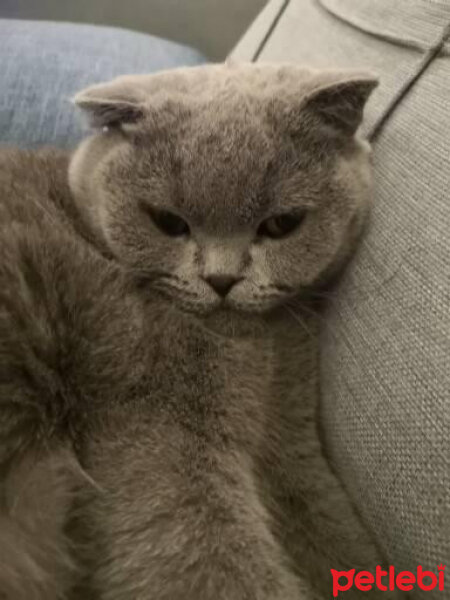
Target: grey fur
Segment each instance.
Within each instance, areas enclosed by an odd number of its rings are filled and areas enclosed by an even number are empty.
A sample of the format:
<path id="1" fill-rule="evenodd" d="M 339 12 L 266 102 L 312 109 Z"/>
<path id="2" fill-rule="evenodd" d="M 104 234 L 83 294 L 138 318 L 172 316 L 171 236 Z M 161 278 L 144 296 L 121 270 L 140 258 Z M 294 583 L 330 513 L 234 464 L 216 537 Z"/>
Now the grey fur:
<path id="1" fill-rule="evenodd" d="M 357 73 L 315 72 L 288 65 L 217 65 L 146 76 L 127 77 L 81 92 L 75 99 L 100 129 L 69 158 L 52 150 L 36 153 L 2 152 L 0 178 L 0 401 L 1 405 L 0 458 L 2 489 L 0 521 L 6 533 L 1 542 L 0 596 L 8 600 L 99 598 L 106 600 L 296 600 L 331 597 L 330 569 L 372 568 L 381 561 L 378 552 L 324 458 L 317 430 L 320 313 L 310 304 L 312 293 L 332 279 L 351 254 L 364 220 L 371 189 L 368 146 L 355 137 L 365 101 L 376 83 L 372 76 Z M 300 209 L 307 212 L 302 225 L 283 240 L 255 239 L 257 225 L 272 214 Z M 177 213 L 190 223 L 191 237 L 169 238 L 155 226 L 147 211 L 164 208 Z M 215 275 L 240 278 L 223 302 L 204 279 Z"/>

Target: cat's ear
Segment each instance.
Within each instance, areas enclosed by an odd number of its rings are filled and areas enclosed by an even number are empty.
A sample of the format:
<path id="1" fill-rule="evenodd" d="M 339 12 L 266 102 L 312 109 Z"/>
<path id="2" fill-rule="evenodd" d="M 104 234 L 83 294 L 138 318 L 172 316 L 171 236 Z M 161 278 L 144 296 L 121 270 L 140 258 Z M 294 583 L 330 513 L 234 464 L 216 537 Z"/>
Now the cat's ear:
<path id="1" fill-rule="evenodd" d="M 324 77 L 324 81 L 303 98 L 302 109 L 316 115 L 323 123 L 336 132 L 348 136 L 353 136 L 360 125 L 363 117 L 364 107 L 371 93 L 378 86 L 378 79 L 372 74 L 335 74 L 331 73 Z"/>
<path id="2" fill-rule="evenodd" d="M 145 117 L 145 111 L 144 98 L 142 93 L 137 87 L 132 85 L 128 80 L 120 78 L 109 83 L 95 85 L 81 91 L 72 99 L 73 103 L 83 110 L 87 114 L 90 124 L 94 127 L 132 126 L 137 123 Z"/>

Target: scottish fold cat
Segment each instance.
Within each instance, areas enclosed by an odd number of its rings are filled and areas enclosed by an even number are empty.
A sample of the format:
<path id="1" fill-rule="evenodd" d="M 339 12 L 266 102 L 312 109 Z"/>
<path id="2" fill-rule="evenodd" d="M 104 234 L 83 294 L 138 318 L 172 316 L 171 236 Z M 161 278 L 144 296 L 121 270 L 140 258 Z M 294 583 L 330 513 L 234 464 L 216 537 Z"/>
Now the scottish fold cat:
<path id="1" fill-rule="evenodd" d="M 318 72 L 292 65 L 227 64 L 176 70 L 153 75 L 125 77 L 81 91 L 74 102 L 87 114 L 96 131 L 71 155 L 47 149 L 35 153 L 4 150 L 0 156 L 0 459 L 1 493 L 0 597 L 9 600 L 101 599 L 106 600 L 307 600 L 331 597 L 331 569 L 374 568 L 381 560 L 374 543 L 325 458 L 318 432 L 320 307 L 315 298 L 337 276 L 352 253 L 363 226 L 371 191 L 370 148 L 357 134 L 366 100 L 377 83 L 371 75 L 354 72 Z M 348 590 L 347 599 L 361 593 Z"/>

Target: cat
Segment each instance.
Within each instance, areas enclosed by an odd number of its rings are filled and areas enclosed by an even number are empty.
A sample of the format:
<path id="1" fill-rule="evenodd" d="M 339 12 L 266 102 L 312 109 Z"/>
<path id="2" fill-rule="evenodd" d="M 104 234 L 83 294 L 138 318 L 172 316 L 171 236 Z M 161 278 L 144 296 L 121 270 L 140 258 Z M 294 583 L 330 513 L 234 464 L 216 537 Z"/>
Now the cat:
<path id="1" fill-rule="evenodd" d="M 370 148 L 357 134 L 366 100 L 378 82 L 372 75 L 358 72 L 314 71 L 294 65 L 223 64 L 181 69 L 145 76 L 128 76 L 81 91 L 73 100 L 87 115 L 96 131 L 70 155 L 58 150 L 0 151 L 0 457 L 1 497 L 0 598 L 7 600 L 101 599 L 106 600 L 307 600 L 331 598 L 331 569 L 374 568 L 383 559 L 325 458 L 318 432 L 320 310 L 314 303 L 314 293 L 337 277 L 352 254 L 364 224 L 371 193 Z M 348 599 L 360 597 L 359 591 L 348 590 Z"/>

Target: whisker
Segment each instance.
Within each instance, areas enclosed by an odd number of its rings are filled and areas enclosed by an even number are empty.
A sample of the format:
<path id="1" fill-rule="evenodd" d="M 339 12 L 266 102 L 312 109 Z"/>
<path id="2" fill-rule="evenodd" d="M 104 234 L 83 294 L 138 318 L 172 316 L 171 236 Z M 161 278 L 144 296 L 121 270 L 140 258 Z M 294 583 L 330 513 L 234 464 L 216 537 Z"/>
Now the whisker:
<path id="1" fill-rule="evenodd" d="M 340 338 L 336 331 L 331 327 L 329 322 L 324 316 L 321 312 L 316 311 L 304 303 L 297 299 L 292 299 L 285 306 L 286 308 L 290 308 L 290 314 L 299 322 L 300 316 L 291 308 L 295 308 L 308 314 L 314 318 L 319 320 L 326 330 L 330 332 L 335 340 L 339 340 Z M 302 322 L 303 326 L 305 326 L 304 322 Z"/>
<path id="2" fill-rule="evenodd" d="M 387 274 L 385 265 L 380 265 L 379 262 L 374 259 L 373 254 L 368 244 L 363 242 L 364 249 L 369 255 L 372 263 L 376 266 L 377 270 L 383 271 L 383 276 L 373 285 L 367 287 L 359 286 L 355 286 L 350 290 L 352 294 L 361 294 L 357 301 L 365 301 L 370 299 L 387 284 L 393 280 L 400 272 L 403 266 L 403 258 L 405 253 L 411 251 L 412 246 L 409 246 L 406 252 L 400 256 L 398 264 Z M 336 291 L 331 291 L 320 290 L 316 291 L 311 291 L 311 296 L 320 297 L 334 301 L 337 299 L 338 295 Z"/>
<path id="3" fill-rule="evenodd" d="M 184 289 L 183 287 L 164 281 L 158 281 L 158 280 L 153 283 L 152 288 L 155 289 L 165 291 L 176 291 L 183 295 L 187 297 L 199 299 L 199 294 L 190 290 Z"/>
<path id="4" fill-rule="evenodd" d="M 171 278 L 170 274 L 166 273 L 162 271 L 148 271 L 137 269 L 131 271 L 132 280 L 138 287 L 142 287 L 154 282 L 158 280 L 167 279 Z"/>
<path id="5" fill-rule="evenodd" d="M 302 328 L 309 336 L 311 339 L 315 339 L 315 337 L 312 333 L 311 331 L 306 325 L 304 321 L 288 304 L 284 304 L 283 307 L 291 316 Z"/>

